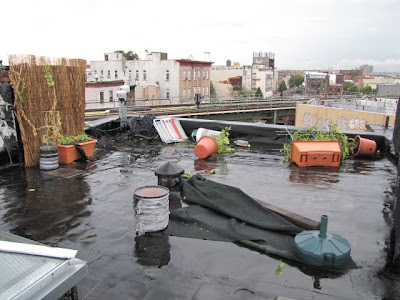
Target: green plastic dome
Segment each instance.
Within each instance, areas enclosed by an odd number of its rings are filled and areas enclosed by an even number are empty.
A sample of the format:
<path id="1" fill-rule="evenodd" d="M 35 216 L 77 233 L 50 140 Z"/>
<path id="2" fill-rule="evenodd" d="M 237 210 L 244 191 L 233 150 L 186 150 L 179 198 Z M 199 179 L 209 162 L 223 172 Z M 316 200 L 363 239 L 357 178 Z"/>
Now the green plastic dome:
<path id="1" fill-rule="evenodd" d="M 304 231 L 296 235 L 294 241 L 294 253 L 300 260 L 308 264 L 319 266 L 332 266 L 336 267 L 343 266 L 349 260 L 351 249 L 349 242 L 345 239 L 338 235 L 327 232 L 328 217 L 324 214 L 321 218 L 321 222 L 320 231 Z"/>

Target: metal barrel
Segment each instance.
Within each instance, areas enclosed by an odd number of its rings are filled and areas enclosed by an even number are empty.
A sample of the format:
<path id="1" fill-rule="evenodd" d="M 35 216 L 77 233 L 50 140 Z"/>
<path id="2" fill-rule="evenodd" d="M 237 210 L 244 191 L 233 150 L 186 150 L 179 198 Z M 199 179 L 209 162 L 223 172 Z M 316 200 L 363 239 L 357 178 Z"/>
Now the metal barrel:
<path id="1" fill-rule="evenodd" d="M 168 226 L 169 218 L 169 189 L 162 186 L 145 186 L 135 190 L 134 195 L 134 208 L 137 225 L 136 226 L 136 231 L 138 235 L 148 232 L 153 232 L 163 230 Z"/>

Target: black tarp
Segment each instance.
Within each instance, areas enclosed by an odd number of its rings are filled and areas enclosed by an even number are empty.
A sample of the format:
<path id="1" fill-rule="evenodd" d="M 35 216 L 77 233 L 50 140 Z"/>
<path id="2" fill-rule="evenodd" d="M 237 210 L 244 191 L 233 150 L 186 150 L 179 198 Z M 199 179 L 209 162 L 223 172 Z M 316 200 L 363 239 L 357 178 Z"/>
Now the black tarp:
<path id="1" fill-rule="evenodd" d="M 208 180 L 200 175 L 196 175 L 182 183 L 182 199 L 192 205 L 170 211 L 170 222 L 164 234 L 176 236 L 211 240 L 239 242 L 270 254 L 294 261 L 301 262 L 293 253 L 293 241 L 296 234 L 304 230 L 274 212 L 263 207 L 251 197 L 238 188 Z M 350 265 L 354 268 L 354 262 Z"/>

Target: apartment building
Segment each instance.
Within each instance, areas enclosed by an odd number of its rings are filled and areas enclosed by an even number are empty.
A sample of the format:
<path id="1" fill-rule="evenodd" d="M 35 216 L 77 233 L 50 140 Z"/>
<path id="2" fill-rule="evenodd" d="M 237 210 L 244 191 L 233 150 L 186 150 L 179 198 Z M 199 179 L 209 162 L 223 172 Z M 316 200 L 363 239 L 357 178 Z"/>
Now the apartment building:
<path id="1" fill-rule="evenodd" d="M 135 99 L 138 105 L 143 101 L 147 101 L 152 100 L 152 104 L 175 104 L 189 102 L 193 102 L 195 94 L 199 94 L 204 98 L 209 97 L 210 91 L 210 68 L 213 62 L 207 61 L 200 61 L 188 59 L 168 59 L 167 53 L 153 52 L 146 55 L 145 60 L 134 60 L 126 59 L 119 53 L 105 53 L 105 61 L 91 61 L 90 68 L 87 73 L 87 82 L 94 82 L 99 81 L 103 82 L 119 80 L 123 80 L 125 85 L 131 86 L 135 86 Z"/>
<path id="2" fill-rule="evenodd" d="M 254 52 L 253 55 L 252 71 L 251 82 L 251 90 L 255 92 L 259 87 L 263 93 L 264 97 L 269 97 L 273 95 L 273 92 L 276 88 L 276 84 L 274 84 L 275 78 L 274 74 L 275 68 L 275 54 L 270 52 Z"/>
<path id="3" fill-rule="evenodd" d="M 242 77 L 241 85 L 254 93 L 260 88 L 265 98 L 273 95 L 273 91 L 277 90 L 277 74 L 275 71 L 275 56 L 273 53 L 259 52 L 253 52 L 253 61 L 252 66 L 243 66 L 231 65 L 229 59 L 226 66 L 213 66 L 211 69 L 211 79 L 216 89 L 218 97 L 222 99 L 229 97 L 232 89 L 231 83 L 236 81 L 232 80 L 232 78 Z"/>

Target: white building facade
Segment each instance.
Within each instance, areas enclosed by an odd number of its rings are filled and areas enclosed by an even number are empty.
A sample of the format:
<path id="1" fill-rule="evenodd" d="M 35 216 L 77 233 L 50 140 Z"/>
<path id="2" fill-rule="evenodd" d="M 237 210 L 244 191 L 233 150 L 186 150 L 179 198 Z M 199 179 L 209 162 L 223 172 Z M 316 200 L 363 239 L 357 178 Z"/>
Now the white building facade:
<path id="1" fill-rule="evenodd" d="M 123 80 L 126 85 L 131 86 L 142 87 L 137 89 L 138 93 L 135 96 L 135 100 L 139 105 L 141 101 L 148 101 L 148 93 L 145 92 L 147 87 L 157 85 L 159 95 L 154 94 L 155 89 L 152 89 L 151 98 L 157 98 L 158 104 L 175 104 L 192 101 L 195 94 L 199 93 L 204 97 L 209 96 L 209 79 L 211 62 L 186 60 L 169 60 L 166 53 L 156 52 L 152 52 L 146 56 L 146 60 L 125 60 L 121 53 L 105 53 L 105 61 L 91 61 L 90 68 L 87 72 L 87 82 L 105 82 L 119 80 Z M 186 84 L 189 80 L 192 84 Z"/>
<path id="2" fill-rule="evenodd" d="M 255 93 L 259 87 L 263 94 L 264 98 L 272 96 L 274 91 L 277 89 L 277 72 L 275 72 L 274 62 L 275 58 L 273 53 L 258 52 L 260 53 L 253 53 L 253 62 L 252 66 L 213 66 L 211 69 L 211 79 L 216 89 L 218 98 L 222 99 L 231 97 L 231 88 L 224 82 L 231 78 L 240 76 L 242 79 L 242 86 Z"/>

